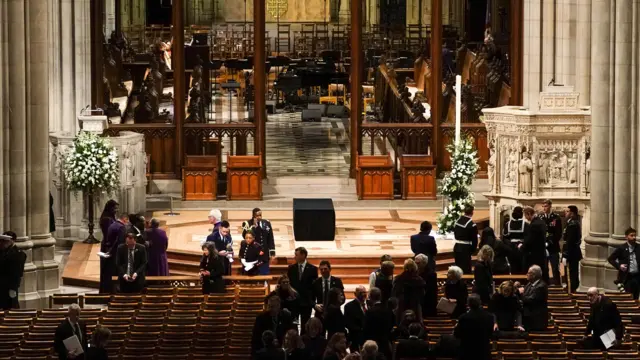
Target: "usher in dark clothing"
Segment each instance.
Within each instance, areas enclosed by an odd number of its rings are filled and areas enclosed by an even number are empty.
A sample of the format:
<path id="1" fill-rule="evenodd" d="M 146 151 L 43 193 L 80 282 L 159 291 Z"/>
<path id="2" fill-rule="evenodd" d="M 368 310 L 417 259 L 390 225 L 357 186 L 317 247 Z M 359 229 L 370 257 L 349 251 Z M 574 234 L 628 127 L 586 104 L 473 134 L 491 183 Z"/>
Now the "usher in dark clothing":
<path id="1" fill-rule="evenodd" d="M 462 269 L 464 274 L 470 274 L 472 270 L 471 267 L 471 257 L 477 248 L 478 240 L 478 235 L 477 226 L 471 217 L 463 215 L 456 222 L 454 226 L 454 233 L 455 239 L 454 252 L 455 264 Z"/>
<path id="2" fill-rule="evenodd" d="M 479 309 L 471 310 L 460 317 L 454 331 L 454 336 L 460 340 L 460 354 L 459 359 L 464 360 L 491 360 L 491 340 L 493 332 L 494 319 L 492 315 L 481 308 Z"/>
<path id="3" fill-rule="evenodd" d="M 202 284 L 203 294 L 218 293 L 224 293 L 226 290 L 224 281 L 222 277 L 225 272 L 223 261 L 221 256 L 214 257 L 208 256 L 207 257 L 203 256 L 200 263 L 200 269 L 208 271 L 210 275 L 202 277 Z"/>
<path id="4" fill-rule="evenodd" d="M 435 270 L 436 261 L 435 260 L 437 253 L 438 253 L 436 241 L 429 233 L 425 232 L 421 232 L 411 236 L 410 241 L 412 251 L 414 255 L 423 254 L 428 257 L 428 264 L 431 269 Z"/>
<path id="5" fill-rule="evenodd" d="M 473 292 L 479 295 L 481 299 L 483 305 L 488 304 L 493 293 L 494 289 L 494 284 L 492 271 L 491 266 L 481 261 L 477 261 L 474 268 L 474 283 Z"/>
<path id="6" fill-rule="evenodd" d="M 299 296 L 299 310 L 301 326 L 301 333 L 304 334 L 306 332 L 305 325 L 310 318 L 314 302 L 313 285 L 314 281 L 318 278 L 318 268 L 314 265 L 307 262 L 303 264 L 295 263 L 288 266 L 287 275 L 290 281 L 290 286 L 298 292 Z"/>

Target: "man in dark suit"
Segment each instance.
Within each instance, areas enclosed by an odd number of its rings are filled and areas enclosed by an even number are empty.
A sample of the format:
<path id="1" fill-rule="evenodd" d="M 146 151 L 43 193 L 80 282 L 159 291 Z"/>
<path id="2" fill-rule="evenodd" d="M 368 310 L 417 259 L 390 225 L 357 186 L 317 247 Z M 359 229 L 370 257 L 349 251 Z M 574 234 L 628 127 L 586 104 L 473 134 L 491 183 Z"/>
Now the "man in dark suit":
<path id="1" fill-rule="evenodd" d="M 314 281 L 312 286 L 313 292 L 313 306 L 315 310 L 315 316 L 322 318 L 330 290 L 333 288 L 337 288 L 341 290 L 343 294 L 343 300 L 344 298 L 344 288 L 342 280 L 337 277 L 331 276 L 331 266 L 330 262 L 326 260 L 322 260 L 319 265 L 319 268 L 321 276 Z"/>
<path id="2" fill-rule="evenodd" d="M 413 323 L 408 326 L 409 335 L 409 339 L 400 339 L 396 346 L 394 359 L 420 359 L 427 358 L 430 353 L 429 343 L 419 337 L 424 328 L 418 323 Z"/>
<path id="3" fill-rule="evenodd" d="M 18 292 L 22 276 L 23 276 L 25 262 L 27 257 L 25 253 L 17 248 L 15 241 L 18 237 L 13 231 L 8 231 L 0 236 L 0 310 L 19 309 Z"/>
<path id="4" fill-rule="evenodd" d="M 218 226 L 214 228 L 213 232 L 206 237 L 206 242 L 211 242 L 214 244 L 217 251 L 222 260 L 225 270 L 225 275 L 231 275 L 231 264 L 230 260 L 233 259 L 233 241 L 230 232 L 230 225 L 228 221 L 225 220 L 218 223 Z"/>
<path id="5" fill-rule="evenodd" d="M 308 251 L 303 247 L 299 247 L 295 249 L 295 257 L 296 263 L 289 265 L 287 272 L 290 282 L 291 287 L 298 292 L 300 299 L 299 308 L 300 314 L 301 334 L 306 332 L 305 326 L 310 318 L 314 302 L 313 297 L 313 283 L 318 277 L 318 267 L 307 262 Z"/>
<path id="6" fill-rule="evenodd" d="M 454 253 L 455 265 L 461 268 L 464 274 L 471 274 L 471 257 L 477 248 L 478 240 L 478 235 L 477 226 L 472 218 L 474 213 L 474 206 L 465 206 L 464 213 L 456 222 L 454 226 L 454 234 L 455 238 Z"/>
<path id="7" fill-rule="evenodd" d="M 283 344 L 284 337 L 287 331 L 295 328 L 290 312 L 287 310 L 281 310 L 281 299 L 277 296 L 273 296 L 268 299 L 267 310 L 256 317 L 252 332 L 251 349 L 252 356 L 255 356 L 256 353 L 263 348 L 262 335 L 265 331 L 273 331 L 278 340 L 279 344 Z"/>
<path id="8" fill-rule="evenodd" d="M 547 231 L 545 222 L 540 217 L 536 216 L 535 211 L 532 207 L 526 207 L 524 210 L 524 215 L 526 219 L 530 224 L 528 231 L 525 232 L 524 241 L 518 248 L 523 251 L 526 264 L 528 268 L 534 265 L 538 265 L 540 269 L 544 269 L 547 271 L 542 271 L 542 280 L 548 284 L 549 276 L 547 261 L 546 238 Z"/>
<path id="9" fill-rule="evenodd" d="M 582 233 L 581 224 L 581 220 L 578 213 L 578 207 L 571 205 L 566 209 L 567 217 L 567 221 L 563 236 L 564 237 L 563 256 L 566 260 L 570 287 L 572 293 L 576 292 L 580 285 L 579 274 L 579 264 L 583 257 L 581 249 L 580 249 Z"/>
<path id="10" fill-rule="evenodd" d="M 483 309 L 479 295 L 475 294 L 471 294 L 468 298 L 467 303 L 469 307 L 469 311 L 465 314 L 461 315 L 454 330 L 454 336 L 460 340 L 460 348 L 459 359 L 480 360 L 491 360 L 491 340 L 493 332 L 494 319 L 493 315 Z"/>
<path id="11" fill-rule="evenodd" d="M 552 201 L 548 199 L 543 202 L 543 211 L 539 218 L 545 222 L 546 228 L 546 248 L 548 252 L 548 260 L 551 267 L 553 278 L 553 284 L 557 285 L 561 285 L 562 283 L 560 276 L 560 241 L 562 237 L 563 230 L 563 226 L 561 217 L 552 211 Z M 542 270 L 548 272 L 547 267 Z"/>
<path id="12" fill-rule="evenodd" d="M 364 321 L 366 310 L 366 304 L 367 292 L 364 286 L 358 286 L 355 291 L 355 299 L 347 303 L 344 307 L 344 314 L 346 326 L 348 333 L 348 339 L 350 343 L 350 347 L 351 353 L 358 352 L 364 343 L 363 337 Z"/>
<path id="13" fill-rule="evenodd" d="M 135 234 L 129 233 L 126 236 L 125 244 L 119 246 L 117 252 L 117 256 L 116 260 L 120 287 L 120 292 L 125 293 L 141 293 L 144 287 L 147 263 L 147 252 L 145 246 L 137 243 L 136 242 Z"/>
<path id="14" fill-rule="evenodd" d="M 99 292 L 102 294 L 109 294 L 114 293 L 112 277 L 117 275 L 116 259 L 118 246 L 124 243 L 126 232 L 126 228 L 130 217 L 123 211 L 116 220 L 107 229 L 107 233 L 100 245 L 100 251 L 106 255 L 106 257 L 100 257 L 100 288 Z"/>
<path id="15" fill-rule="evenodd" d="M 587 292 L 591 308 L 588 324 L 585 333 L 585 346 L 588 348 L 607 350 L 599 337 L 612 329 L 616 336 L 616 343 L 620 343 L 624 333 L 624 328 L 621 317 L 616 305 L 607 297 L 600 294 L 597 288 L 591 287 Z M 587 336 L 592 334 L 590 341 Z"/>
<path id="16" fill-rule="evenodd" d="M 381 302 L 382 296 L 380 289 L 374 287 L 369 290 L 369 302 L 370 306 L 365 315 L 364 323 L 363 340 L 373 340 L 378 344 L 379 352 L 383 353 L 387 359 L 391 359 L 392 354 L 390 341 L 391 335 L 394 325 L 395 316 L 389 308 Z"/>
<path id="17" fill-rule="evenodd" d="M 430 269 L 435 270 L 435 264 L 436 266 L 435 258 L 438 252 L 436 242 L 434 238 L 430 234 L 432 230 L 432 225 L 429 221 L 425 221 L 421 223 L 421 224 L 419 233 L 411 236 L 410 241 L 412 251 L 416 256 L 420 254 L 425 254 L 428 258 L 428 264 Z"/>
<path id="18" fill-rule="evenodd" d="M 524 287 L 519 288 L 519 292 L 521 296 L 523 305 L 523 326 L 526 331 L 542 331 L 547 329 L 548 323 L 548 290 L 547 285 L 542 279 L 542 270 L 538 265 L 534 265 L 529 268 L 527 274 L 528 284 Z"/>
<path id="19" fill-rule="evenodd" d="M 636 243 L 636 230 L 632 228 L 628 228 L 625 232 L 625 235 L 627 242 L 617 247 L 608 259 L 609 263 L 618 270 L 618 277 L 617 282 L 624 284 L 626 291 L 632 294 L 633 298 L 637 300 L 639 298 L 640 290 L 640 267 L 639 263 L 640 259 L 640 248 Z"/>
<path id="20" fill-rule="evenodd" d="M 59 359 L 62 360 L 73 359 L 77 360 L 84 359 L 84 354 L 87 350 L 88 339 L 86 325 L 84 322 L 79 320 L 81 309 L 77 304 L 71 304 L 68 309 L 68 315 L 66 319 L 61 322 L 55 332 L 54 341 L 54 347 Z M 76 352 L 69 352 L 65 346 L 63 341 L 73 336 L 77 336 L 83 350 L 83 354 L 79 354 Z"/>

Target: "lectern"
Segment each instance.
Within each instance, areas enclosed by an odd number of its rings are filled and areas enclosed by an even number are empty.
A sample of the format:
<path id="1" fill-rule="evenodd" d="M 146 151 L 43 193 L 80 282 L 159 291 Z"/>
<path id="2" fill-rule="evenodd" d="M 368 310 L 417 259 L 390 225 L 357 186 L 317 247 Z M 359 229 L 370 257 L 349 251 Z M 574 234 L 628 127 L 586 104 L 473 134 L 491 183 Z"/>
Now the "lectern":
<path id="1" fill-rule="evenodd" d="M 360 155 L 357 162 L 356 175 L 357 179 L 356 183 L 358 196 L 359 200 L 393 200 L 393 183 L 394 165 L 389 155 L 369 156 Z"/>
<path id="2" fill-rule="evenodd" d="M 218 157 L 214 155 L 194 156 L 186 155 L 186 165 L 182 169 L 182 200 L 216 200 L 218 176 Z"/>

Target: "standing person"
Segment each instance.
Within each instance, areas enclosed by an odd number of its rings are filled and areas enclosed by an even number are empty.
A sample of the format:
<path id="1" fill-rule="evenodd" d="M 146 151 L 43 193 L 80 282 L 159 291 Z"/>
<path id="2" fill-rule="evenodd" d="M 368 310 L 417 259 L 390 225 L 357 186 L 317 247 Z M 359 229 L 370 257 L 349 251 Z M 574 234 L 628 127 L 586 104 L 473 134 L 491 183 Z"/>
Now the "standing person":
<path id="1" fill-rule="evenodd" d="M 444 294 L 444 298 L 450 302 L 456 304 L 453 312 L 450 316 L 454 319 L 457 319 L 461 315 L 466 312 L 466 307 L 468 295 L 466 283 L 462 279 L 463 272 L 458 266 L 452 266 L 448 268 L 447 276 L 447 280 L 445 284 Z"/>
<path id="2" fill-rule="evenodd" d="M 547 261 L 546 238 L 546 225 L 543 220 L 536 216 L 534 209 L 530 207 L 526 207 L 524 210 L 525 219 L 530 222 L 528 231 L 525 234 L 524 242 L 518 247 L 523 251 L 526 265 L 529 268 L 534 265 L 538 265 L 541 269 L 545 269 L 547 271 L 542 271 L 542 278 L 547 284 L 549 279 Z"/>
<path id="3" fill-rule="evenodd" d="M 435 266 L 436 264 L 435 259 L 438 252 L 436 242 L 434 237 L 430 235 L 432 230 L 432 224 L 428 221 L 423 221 L 420 226 L 420 231 L 418 234 L 412 235 L 410 239 L 411 249 L 415 256 L 420 254 L 424 254 L 428 257 L 429 261 L 429 267 L 433 270 L 435 270 Z"/>
<path id="4" fill-rule="evenodd" d="M 481 236 L 480 249 L 486 245 L 490 246 L 493 249 L 494 255 L 493 263 L 491 268 L 494 275 L 510 275 L 510 264 L 508 258 L 511 252 L 511 247 L 503 242 L 501 239 L 496 238 L 494 230 L 490 226 L 483 229 Z"/>
<path id="5" fill-rule="evenodd" d="M 562 220 L 560 216 L 552 211 L 552 201 L 548 199 L 543 202 L 543 212 L 539 217 L 545 222 L 546 228 L 546 247 L 548 254 L 549 263 L 551 267 L 553 279 L 553 284 L 558 286 L 562 284 L 560 273 L 560 242 L 563 233 L 562 224 Z M 548 273 L 548 267 L 543 267 L 544 271 Z"/>
<path id="6" fill-rule="evenodd" d="M 207 237 L 206 242 L 212 243 L 221 257 L 225 271 L 224 275 L 231 275 L 232 270 L 231 265 L 233 261 L 233 241 L 230 232 L 230 225 L 228 221 L 224 220 L 219 222 L 212 233 Z"/>
<path id="7" fill-rule="evenodd" d="M 263 251 L 262 247 L 254 241 L 255 238 L 252 232 L 247 232 L 244 239 L 241 243 L 239 255 L 243 266 L 243 274 L 250 275 L 259 275 L 259 267 L 266 261 L 268 261 L 268 254 Z M 247 268 L 247 263 L 255 263 Z"/>
<path id="8" fill-rule="evenodd" d="M 384 263 L 387 262 L 393 262 L 393 259 L 391 255 L 385 254 L 381 256 L 380 261 L 380 267 L 370 273 L 369 278 L 369 288 L 377 287 L 376 285 L 376 281 L 378 274 L 380 274 Z"/>
<path id="9" fill-rule="evenodd" d="M 640 248 L 636 242 L 636 230 L 630 227 L 625 232 L 626 242 L 615 249 L 613 253 L 609 256 L 608 261 L 612 266 L 618 270 L 618 277 L 617 281 L 624 284 L 626 291 L 632 294 L 633 298 L 637 300 L 639 298 L 640 290 L 640 269 L 639 265 L 640 257 Z"/>
<path id="10" fill-rule="evenodd" d="M 344 290 L 344 286 L 342 281 L 339 277 L 331 276 L 331 266 L 330 262 L 326 260 L 322 260 L 319 265 L 319 268 L 321 276 L 314 281 L 313 286 L 313 306 L 315 310 L 315 316 L 318 317 L 323 318 L 323 311 L 326 306 L 331 289 L 338 288 L 343 294 Z"/>
<path id="11" fill-rule="evenodd" d="M 392 355 L 390 337 L 391 339 L 391 332 L 394 326 L 395 316 L 391 310 L 381 302 L 381 295 L 380 290 L 376 288 L 372 288 L 369 292 L 369 299 L 370 307 L 365 314 L 363 340 L 373 340 L 378 344 L 380 352 L 390 359 Z"/>
<path id="12" fill-rule="evenodd" d="M 503 225 L 502 239 L 505 244 L 510 245 L 511 250 L 508 259 L 510 266 L 511 274 L 525 274 L 526 270 L 524 260 L 524 256 L 519 246 L 524 242 L 525 234 L 528 232 L 529 226 L 523 218 L 524 214 L 523 207 L 517 206 L 513 208 L 510 218 Z"/>
<path id="13" fill-rule="evenodd" d="M 200 274 L 202 282 L 202 290 L 203 294 L 220 293 L 225 293 L 225 285 L 222 277 L 225 272 L 222 260 L 218 253 L 214 244 L 209 242 L 207 242 L 202 246 L 203 254 L 200 264 Z"/>
<path id="14" fill-rule="evenodd" d="M 0 236 L 0 309 L 3 310 L 19 309 L 18 292 L 22 276 L 23 276 L 25 262 L 27 258 L 26 254 L 20 250 L 15 244 L 17 236 L 13 231 L 8 231 Z"/>
<path id="15" fill-rule="evenodd" d="M 109 227 L 116 221 L 116 217 L 119 208 L 119 204 L 114 200 L 112 199 L 107 201 L 104 208 L 99 220 L 99 226 L 103 235 L 102 240 L 106 240 Z"/>
<path id="16" fill-rule="evenodd" d="M 389 299 L 392 295 L 393 286 L 394 280 L 394 273 L 395 265 L 393 261 L 385 261 L 381 266 L 380 270 L 376 272 L 374 286 L 380 290 L 382 294 L 382 301 L 385 305 Z"/>
<path id="17" fill-rule="evenodd" d="M 314 265 L 307 262 L 308 251 L 303 247 L 297 247 L 294 253 L 296 263 L 288 266 L 287 274 L 290 281 L 291 287 L 297 291 L 300 299 L 299 303 L 300 321 L 302 332 L 304 334 L 306 330 L 306 325 L 310 318 L 314 302 L 313 297 L 313 283 L 318 277 L 318 268 Z"/>
<path id="18" fill-rule="evenodd" d="M 125 244 L 120 245 L 117 250 L 116 264 L 117 264 L 120 287 L 120 292 L 125 293 L 141 293 L 145 285 L 145 278 L 147 263 L 147 252 L 145 247 L 137 243 L 134 234 L 127 233 Z"/>
<path id="19" fill-rule="evenodd" d="M 460 340 L 460 355 L 458 358 L 462 360 L 488 360 L 492 359 L 491 352 L 491 342 L 494 325 L 494 320 L 493 316 L 482 308 L 481 299 L 477 294 L 471 294 L 468 299 L 469 311 L 460 317 L 454 331 L 454 336 Z"/>
<path id="20" fill-rule="evenodd" d="M 346 327 L 348 331 L 348 341 L 349 339 L 351 353 L 357 352 L 364 343 L 363 335 L 364 323 L 364 319 L 366 311 L 366 304 L 367 292 L 364 286 L 358 286 L 355 290 L 355 299 L 347 303 L 344 308 L 344 312 Z"/>
<path id="21" fill-rule="evenodd" d="M 344 316 L 341 309 L 341 305 L 344 303 L 345 299 L 344 295 L 341 289 L 337 288 L 332 288 L 329 293 L 325 308 L 323 310 L 323 319 L 324 327 L 327 332 L 327 338 L 331 338 L 332 335 L 336 333 L 346 333 L 346 324 Z"/>
<path id="22" fill-rule="evenodd" d="M 222 215 L 220 210 L 218 209 L 213 209 L 209 211 L 208 219 L 209 223 L 213 226 L 212 231 L 210 235 L 212 235 L 217 232 L 219 227 L 222 220 Z M 201 241 L 201 247 L 205 242 L 209 241 L 207 236 L 207 238 Z"/>
<path id="23" fill-rule="evenodd" d="M 255 237 L 255 241 L 262 246 L 263 250 L 268 254 L 269 260 L 276 256 L 274 236 L 272 226 L 269 220 L 263 219 L 261 209 L 255 207 L 252 211 L 252 218 L 242 224 L 243 230 L 243 239 L 247 231 L 252 231 Z M 268 275 L 270 271 L 270 261 L 265 261 L 261 266 L 259 270 L 259 275 Z"/>
<path id="24" fill-rule="evenodd" d="M 111 331 L 107 328 L 100 325 L 97 325 L 93 332 L 92 336 L 91 345 L 87 350 L 85 359 L 90 360 L 109 360 L 108 353 L 106 348 L 110 340 L 111 336 Z"/>
<path id="25" fill-rule="evenodd" d="M 492 248 L 488 245 L 484 245 L 477 254 L 477 261 L 474 267 L 474 281 L 473 292 L 480 296 L 483 305 L 487 305 L 489 302 L 491 297 L 494 292 L 494 283 L 493 279 L 492 266 L 494 255 Z"/>
<path id="26" fill-rule="evenodd" d="M 323 355 L 327 345 L 327 341 L 324 336 L 324 331 L 322 323 L 320 319 L 313 317 L 315 318 L 310 318 L 306 324 L 305 334 L 302 337 L 306 349 L 310 360 L 322 360 Z"/>
<path id="27" fill-rule="evenodd" d="M 614 302 L 606 296 L 600 294 L 597 288 L 593 287 L 588 289 L 587 294 L 590 304 L 590 313 L 584 338 L 586 347 L 605 351 L 607 349 L 602 342 L 600 337 L 610 330 L 614 331 L 616 338 L 616 344 L 621 343 L 624 333 L 624 327 L 619 310 Z M 592 335 L 589 343 L 587 336 Z"/>
<path id="28" fill-rule="evenodd" d="M 124 213 L 120 213 L 117 219 L 108 228 L 106 237 L 103 240 L 100 245 L 100 251 L 105 255 L 100 257 L 100 285 L 99 289 L 100 294 L 110 294 L 114 292 L 112 277 L 117 275 L 116 259 L 118 246 L 124 243 L 126 232 L 126 227 L 129 217 Z"/>
<path id="29" fill-rule="evenodd" d="M 526 331 L 543 331 L 547 329 L 548 323 L 548 290 L 547 285 L 542 279 L 542 270 L 537 264 L 530 267 L 527 273 L 528 284 L 524 287 L 518 288 L 520 293 L 523 305 L 523 326 Z"/>
<path id="30" fill-rule="evenodd" d="M 422 304 L 422 317 L 433 317 L 437 316 L 438 288 L 437 273 L 428 266 L 428 261 L 427 256 L 423 254 L 416 255 L 415 261 L 418 266 L 418 270 L 419 276 L 425 281 L 425 295 Z"/>
<path id="31" fill-rule="evenodd" d="M 145 217 L 141 214 L 129 214 L 129 224 L 127 232 L 134 234 L 136 242 L 139 244 L 145 244 L 146 240 L 144 231 L 145 229 Z"/>
<path id="32" fill-rule="evenodd" d="M 146 230 L 146 238 L 148 242 L 148 270 L 147 275 L 152 276 L 169 276 L 168 260 L 167 258 L 168 238 L 166 233 L 163 229 L 159 229 L 160 223 L 157 219 L 152 218 L 150 222 L 150 229 Z"/>
<path id="33" fill-rule="evenodd" d="M 582 232 L 581 227 L 581 223 L 577 207 L 572 205 L 567 208 L 566 216 L 567 221 L 563 236 L 564 237 L 563 256 L 566 259 L 569 277 L 570 289 L 572 293 L 576 292 L 580 285 L 579 274 L 579 264 L 582 259 L 582 252 L 580 248 Z"/>
<path id="34" fill-rule="evenodd" d="M 273 296 L 279 297 L 281 301 L 281 307 L 289 311 L 293 319 L 297 320 L 300 313 L 300 298 L 299 294 L 291 285 L 290 280 L 287 275 L 281 275 L 278 280 L 278 284 L 274 290 L 265 298 L 265 303 L 267 303 L 269 298 Z"/>
<path id="35" fill-rule="evenodd" d="M 514 283 L 511 281 L 505 281 L 500 284 L 497 292 L 493 294 L 488 307 L 489 312 L 493 314 L 495 319 L 494 331 L 499 331 L 510 332 L 515 330 L 524 331 L 522 324 L 522 307 L 519 299 L 515 293 Z"/>
<path id="36" fill-rule="evenodd" d="M 263 348 L 262 335 L 265 331 L 272 331 L 279 344 L 283 343 L 284 337 L 287 331 L 295 327 L 289 312 L 281 308 L 280 298 L 275 296 L 268 299 L 267 310 L 256 317 L 252 332 L 251 349 L 251 354 L 255 356 L 258 351 Z"/>
<path id="37" fill-rule="evenodd" d="M 393 285 L 392 296 L 398 299 L 397 321 L 400 322 L 403 315 L 406 310 L 413 310 L 419 322 L 422 322 L 422 304 L 425 293 L 425 283 L 418 273 L 418 268 L 413 259 L 407 259 L 404 264 L 402 273 L 396 277 Z"/>
<path id="38" fill-rule="evenodd" d="M 80 320 L 81 307 L 77 304 L 71 304 L 68 309 L 67 318 L 60 323 L 55 332 L 54 339 L 54 348 L 60 360 L 75 359 L 85 359 L 84 353 L 87 351 L 88 347 L 87 331 L 86 324 Z M 82 347 L 83 354 L 72 353 L 68 351 L 63 341 L 75 335 Z M 88 360 L 92 360 L 92 358 L 85 358 Z"/>
<path id="39" fill-rule="evenodd" d="M 467 205 L 464 210 L 464 214 L 457 220 L 454 226 L 454 233 L 455 239 L 454 252 L 455 264 L 466 274 L 471 274 L 471 257 L 477 248 L 478 238 L 477 226 L 476 225 L 472 218 L 474 213 L 474 207 L 470 205 Z"/>

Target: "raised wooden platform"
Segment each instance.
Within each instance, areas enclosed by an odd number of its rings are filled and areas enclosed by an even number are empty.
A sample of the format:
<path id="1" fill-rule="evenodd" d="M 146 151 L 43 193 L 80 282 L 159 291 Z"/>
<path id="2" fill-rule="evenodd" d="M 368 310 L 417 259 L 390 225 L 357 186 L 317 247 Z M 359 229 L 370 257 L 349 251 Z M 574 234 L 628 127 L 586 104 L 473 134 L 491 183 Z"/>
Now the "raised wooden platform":
<path id="1" fill-rule="evenodd" d="M 276 276 L 286 272 L 287 265 L 293 263 L 294 249 L 300 245 L 308 249 L 310 262 L 317 265 L 323 259 L 329 260 L 332 265 L 333 274 L 342 278 L 345 284 L 367 284 L 369 273 L 379 267 L 379 257 L 384 254 L 392 255 L 396 264 L 396 273 L 401 272 L 403 261 L 412 255 L 410 247 L 410 235 L 417 233 L 421 221 L 428 220 L 434 223 L 439 212 L 432 210 L 386 210 L 336 211 L 336 241 L 303 242 L 295 241 L 293 236 L 292 211 L 265 211 L 264 216 L 270 220 L 274 229 L 277 256 L 271 263 L 271 273 Z M 201 253 L 200 243 L 211 231 L 211 226 L 207 220 L 208 211 L 183 211 L 177 216 L 166 216 L 161 213 L 152 214 L 164 223 L 170 239 L 168 252 L 170 273 L 177 276 L 197 275 Z M 98 287 L 99 279 L 99 245 L 91 245 L 76 243 L 72 249 L 62 276 L 64 285 L 91 287 Z M 251 211 L 227 211 L 222 215 L 232 223 L 231 235 L 234 240 L 234 251 L 238 254 L 241 238 L 241 223 L 249 217 Z M 453 262 L 453 240 L 438 239 L 437 271 L 445 271 Z M 488 210 L 477 210 L 475 219 L 479 222 L 484 222 L 488 217 Z M 239 271 L 238 260 L 234 264 L 234 273 Z"/>

